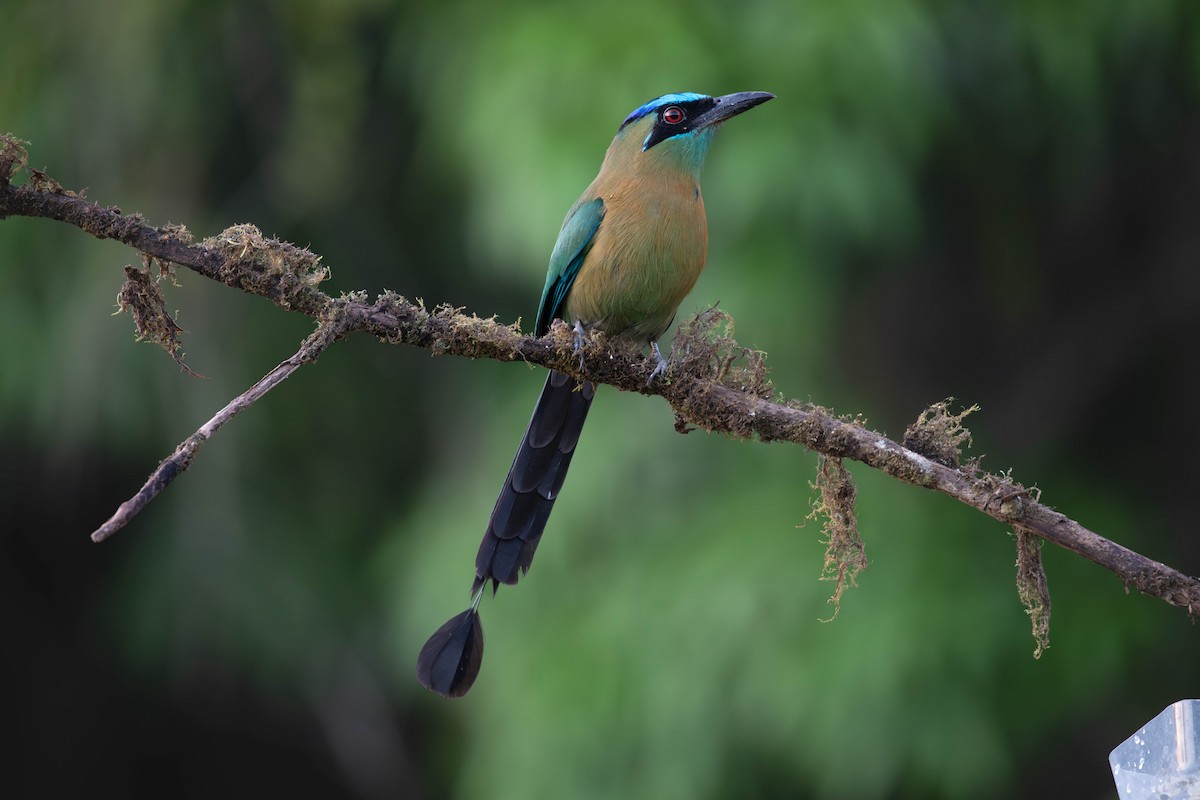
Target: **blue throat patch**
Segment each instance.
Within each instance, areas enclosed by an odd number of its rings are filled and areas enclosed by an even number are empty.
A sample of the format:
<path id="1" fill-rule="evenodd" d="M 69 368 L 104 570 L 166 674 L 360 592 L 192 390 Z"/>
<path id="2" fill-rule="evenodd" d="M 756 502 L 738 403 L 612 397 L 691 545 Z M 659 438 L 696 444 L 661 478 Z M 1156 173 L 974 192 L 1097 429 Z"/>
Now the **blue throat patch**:
<path id="1" fill-rule="evenodd" d="M 701 130 L 673 137 L 655 145 L 655 150 L 662 148 L 664 153 L 669 153 L 675 160 L 679 168 L 691 175 L 698 184 L 701 173 L 715 130 L 712 126 Z"/>

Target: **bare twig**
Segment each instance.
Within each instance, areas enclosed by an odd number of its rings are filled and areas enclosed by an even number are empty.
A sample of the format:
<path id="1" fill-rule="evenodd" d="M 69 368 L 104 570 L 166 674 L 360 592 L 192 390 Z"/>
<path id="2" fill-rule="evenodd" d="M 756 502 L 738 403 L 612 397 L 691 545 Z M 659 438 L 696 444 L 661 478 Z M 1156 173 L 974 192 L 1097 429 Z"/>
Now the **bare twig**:
<path id="1" fill-rule="evenodd" d="M 231 401 L 176 448 L 172 455 L 162 461 L 135 495 L 120 505 L 115 513 L 90 536 L 94 542 L 101 542 L 124 527 L 181 473 L 189 468 L 198 450 L 224 425 L 264 396 L 304 364 L 314 362 L 323 351 L 344 334 L 349 324 L 348 317 L 339 320 L 323 323 L 306 339 L 295 354 L 278 365 L 243 393 Z"/>
<path id="2" fill-rule="evenodd" d="M 519 329 L 443 306 L 431 311 L 389 291 L 369 305 L 363 292 L 334 299 L 316 287 L 326 274 L 315 255 L 292 245 L 264 238 L 252 226 L 236 226 L 197 245 L 182 226 L 151 227 L 140 215 L 123 216 L 119 210 L 92 203 L 35 171 L 29 185 L 12 186 L 9 179 L 24 162 L 24 151 L 12 137 L 0 137 L 0 219 L 13 215 L 51 218 L 72 224 L 97 237 L 115 239 L 155 258 L 179 264 L 227 285 L 265 297 L 285 309 L 306 315 L 324 324 L 310 339 L 328 337 L 313 356 L 339 336 L 358 331 L 443 354 L 508 361 L 520 359 L 628 391 L 664 396 L 676 413 L 678 430 L 696 427 L 737 437 L 793 442 L 832 458 L 856 460 L 907 483 L 945 494 L 1019 531 L 1028 532 L 1081 555 L 1115 573 L 1126 585 L 1200 614 L 1200 581 L 1112 542 L 1039 502 L 1009 476 L 982 472 L 974 462 L 959 465 L 956 446 L 965 439 L 960 416 L 947 418 L 947 409 L 932 407 L 916 424 L 941 426 L 930 444 L 925 435 L 914 435 L 909 449 L 855 421 L 845 420 L 822 408 L 772 399 L 761 354 L 743 350 L 720 330 L 728 319 L 714 311 L 706 312 L 678 332 L 667 380 L 646 385 L 654 363 L 635 352 L 608 349 L 599 335 L 580 360 L 567 327 L 558 325 L 541 340 L 519 334 Z M 145 487 L 93 536 L 98 541 L 116 530 L 188 464 L 196 449 L 224 421 L 246 405 L 239 397 L 160 465 Z M 264 392 L 305 361 L 299 353 L 263 379 Z"/>

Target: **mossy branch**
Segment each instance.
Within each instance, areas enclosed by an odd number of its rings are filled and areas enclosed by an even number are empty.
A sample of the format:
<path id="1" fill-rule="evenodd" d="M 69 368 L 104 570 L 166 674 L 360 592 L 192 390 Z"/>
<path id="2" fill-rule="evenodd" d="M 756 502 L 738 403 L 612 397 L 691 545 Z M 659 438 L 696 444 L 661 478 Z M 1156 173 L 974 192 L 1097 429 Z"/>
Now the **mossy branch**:
<path id="1" fill-rule="evenodd" d="M 227 408 L 243 409 L 289 374 L 341 337 L 358 332 L 448 355 L 533 363 L 624 390 L 663 397 L 675 411 L 677 430 L 699 428 L 741 438 L 792 442 L 824 455 L 825 472 L 818 482 L 836 530 L 848 532 L 853 526 L 853 483 L 840 461 L 852 459 L 907 483 L 947 495 L 1018 531 L 1021 546 L 1020 593 L 1029 607 L 1040 649 L 1049 612 L 1049 598 L 1030 534 L 1077 553 L 1116 574 L 1123 583 L 1195 614 L 1200 613 L 1200 581 L 1111 541 L 1041 503 L 1036 490 L 1028 490 L 1009 476 L 983 472 L 973 460 L 961 464 L 960 447 L 970 436 L 961 423 L 967 411 L 952 415 L 945 401 L 931 406 L 905 435 L 906 446 L 818 406 L 775 398 L 767 378 L 763 354 L 736 346 L 729 317 L 713 308 L 680 325 L 666 379 L 646 384 L 655 363 L 637 351 L 616 347 L 598 334 L 579 357 L 567 326 L 558 324 L 543 338 L 522 335 L 518 328 L 443 305 L 432 310 L 387 291 L 370 303 L 364 292 L 332 297 L 318 288 L 328 273 L 312 252 L 261 235 L 252 225 L 238 225 L 197 244 L 182 225 L 150 226 L 143 217 L 93 203 L 34 169 L 25 185 L 10 182 L 28 161 L 20 141 L 0 136 L 0 220 L 12 216 L 41 217 L 66 222 L 94 236 L 120 241 L 162 264 L 176 264 L 314 319 L 319 327 L 296 355 L 284 363 Z M 173 351 L 174 334 L 161 307 L 161 292 L 141 291 L 127 294 L 151 305 L 137 308 L 133 319 L 158 320 L 159 331 L 138 330 Z M 828 565 L 840 580 L 850 579 L 862 565 L 861 546 L 846 535 L 830 538 L 840 548 Z M 165 484 L 187 466 L 203 437 L 164 461 L 146 486 Z M 112 531 L 106 527 L 97 532 L 97 539 Z"/>

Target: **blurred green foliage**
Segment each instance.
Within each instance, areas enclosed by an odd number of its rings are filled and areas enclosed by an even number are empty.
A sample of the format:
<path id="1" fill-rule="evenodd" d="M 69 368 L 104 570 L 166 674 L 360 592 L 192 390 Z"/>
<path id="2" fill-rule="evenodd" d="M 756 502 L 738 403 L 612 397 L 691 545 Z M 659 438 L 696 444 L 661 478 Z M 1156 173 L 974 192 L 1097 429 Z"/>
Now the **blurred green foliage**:
<path id="1" fill-rule="evenodd" d="M 675 433 L 664 403 L 602 390 L 532 574 L 483 604 L 489 646 L 477 688 L 456 704 L 423 693 L 411 675 L 420 642 L 465 601 L 477 540 L 542 379 L 535 369 L 446 359 L 358 338 L 340 344 L 218 435 L 186 475 L 101 553 L 85 538 L 176 443 L 295 348 L 311 324 L 183 271 L 167 302 L 178 310 L 193 380 L 111 311 L 130 251 L 43 220 L 0 221 L 0 449 L 9 531 L 3 576 L 23 646 L 9 677 L 32 689 L 10 718 L 29 735 L 15 781 L 30 796 L 75 786 L 44 766 L 92 752 L 99 789 L 172 796 L 228 783 L 344 796 L 980 798 L 1037 795 L 1110 796 L 1106 752 L 1172 700 L 1196 693 L 1197 632 L 1180 611 L 1125 592 L 1112 577 L 1070 554 L 1045 550 L 1054 604 L 1050 649 L 1039 662 L 1013 586 L 1014 543 L 994 521 L 857 467 L 860 524 L 872 563 L 831 623 L 817 525 L 803 527 L 817 461 L 799 449 Z M 0 7 L 0 127 L 30 141 L 31 164 L 96 200 L 209 235 L 240 221 L 314 249 L 334 271 L 328 291 L 388 289 L 530 324 L 556 230 L 628 110 L 666 91 L 772 90 L 780 99 L 725 126 L 703 180 L 712 234 L 708 268 L 680 315 L 717 303 L 736 318 L 740 343 L 766 350 L 780 391 L 865 416 L 894 437 L 928 404 L 953 394 L 984 409 L 968 420 L 986 467 L 1041 485 L 1047 502 L 1101 532 L 1190 573 L 1199 572 L 1187 444 L 1197 444 L 1188 376 L 1197 332 L 1196 202 L 1200 197 L 1200 7 L 1192 0 L 1079 4 L 910 2 L 337 2 L 8 2 Z M 200 730 L 239 731 L 256 776 Z M 137 713 L 108 720 L 92 670 Z M 44 700 L 67 685 L 78 700 L 62 707 Z M 64 726 L 89 739 L 51 745 Z M 146 778 L 115 772 L 105 755 Z"/>

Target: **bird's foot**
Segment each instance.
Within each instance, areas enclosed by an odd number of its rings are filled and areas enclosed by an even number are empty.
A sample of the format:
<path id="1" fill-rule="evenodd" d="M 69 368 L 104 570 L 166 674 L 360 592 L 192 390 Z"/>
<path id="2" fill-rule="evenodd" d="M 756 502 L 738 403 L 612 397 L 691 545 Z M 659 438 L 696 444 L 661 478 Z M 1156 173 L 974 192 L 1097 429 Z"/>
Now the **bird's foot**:
<path id="1" fill-rule="evenodd" d="M 650 344 L 653 354 L 657 361 L 655 368 L 651 373 L 647 381 L 647 385 L 652 384 L 656 377 L 665 376 L 668 365 L 668 360 L 664 358 L 656 341 L 651 341 Z"/>
<path id="2" fill-rule="evenodd" d="M 583 355 L 582 351 L 584 347 L 592 343 L 581 321 L 576 320 L 573 327 L 574 339 L 574 352 L 579 354 L 580 361 L 579 365 L 581 370 L 583 367 Z"/>

